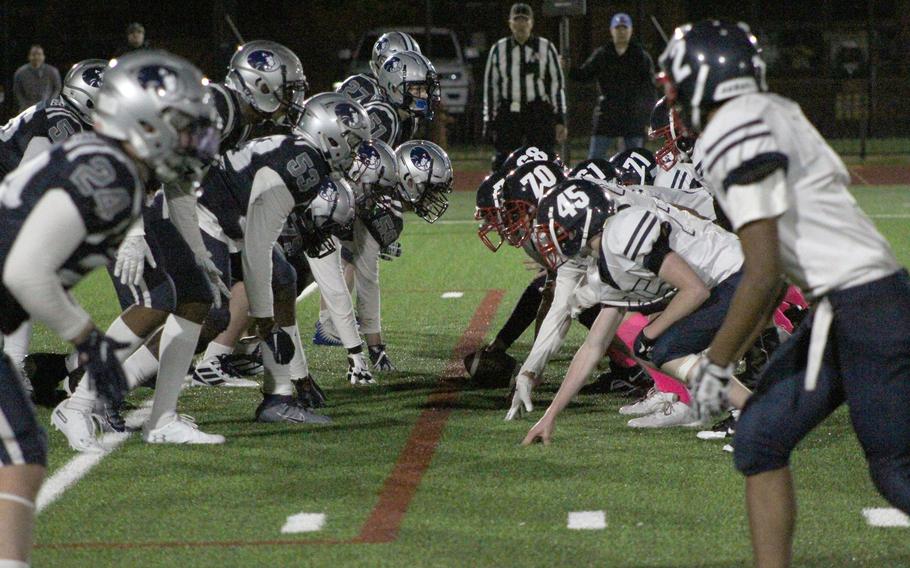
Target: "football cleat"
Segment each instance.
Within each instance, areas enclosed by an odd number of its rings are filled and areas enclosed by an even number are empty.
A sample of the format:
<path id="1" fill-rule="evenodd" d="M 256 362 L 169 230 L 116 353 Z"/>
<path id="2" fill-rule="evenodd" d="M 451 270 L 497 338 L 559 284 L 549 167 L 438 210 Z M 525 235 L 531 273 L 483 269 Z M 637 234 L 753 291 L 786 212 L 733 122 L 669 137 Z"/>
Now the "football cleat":
<path id="1" fill-rule="evenodd" d="M 66 400 L 57 405 L 52 414 L 51 421 L 55 428 L 65 436 L 71 448 L 77 452 L 86 453 L 100 453 L 105 451 L 98 438 L 97 418 L 91 412 L 70 408 Z"/>
<path id="2" fill-rule="evenodd" d="M 704 440 L 710 440 L 732 438 L 735 432 L 735 425 L 739 415 L 740 410 L 731 410 L 729 416 L 718 421 L 714 424 L 710 430 L 702 430 L 697 433 L 697 438 Z"/>
<path id="3" fill-rule="evenodd" d="M 115 407 L 103 398 L 99 398 L 96 402 L 94 410 L 94 415 L 97 419 L 102 432 L 107 433 L 121 433 L 126 431 L 126 423 L 119 409 Z"/>
<path id="4" fill-rule="evenodd" d="M 393 372 L 398 371 L 387 354 L 384 343 L 368 347 L 369 356 L 374 369 L 380 372 Z"/>
<path id="5" fill-rule="evenodd" d="M 372 385 L 376 384 L 365 361 L 362 353 L 348 355 L 349 368 L 346 375 L 347 380 L 353 385 Z"/>
<path id="6" fill-rule="evenodd" d="M 230 387 L 251 388 L 260 386 L 256 381 L 241 377 L 241 374 L 232 364 L 229 354 L 222 354 L 202 361 L 194 368 L 191 374 L 187 377 L 189 386 Z"/>
<path id="7" fill-rule="evenodd" d="M 339 337 L 328 330 L 328 325 L 324 325 L 321 321 L 317 321 L 315 325 L 315 332 L 312 341 L 313 345 L 324 346 L 342 346 L 342 343 Z"/>
<path id="8" fill-rule="evenodd" d="M 671 404 L 677 401 L 677 395 L 660 391 L 656 387 L 652 387 L 645 396 L 634 403 L 620 407 L 619 413 L 623 415 L 631 415 L 646 416 L 662 408 L 666 404 Z"/>
<path id="9" fill-rule="evenodd" d="M 174 414 L 170 421 L 163 425 L 151 430 L 143 429 L 143 438 L 147 443 L 158 444 L 221 444 L 225 442 L 224 436 L 216 434 L 210 434 L 200 431 L 193 418 L 186 415 Z"/>
<path id="10" fill-rule="evenodd" d="M 477 386 L 484 388 L 503 388 L 511 385 L 518 366 L 517 361 L 503 350 L 487 346 L 475 352 L 468 354 L 463 360 L 466 372 Z"/>
<path id="11" fill-rule="evenodd" d="M 632 419 L 628 422 L 628 426 L 635 428 L 658 428 L 681 427 L 698 427 L 704 424 L 695 411 L 688 405 L 678 401 L 671 402 L 667 401 L 662 404 L 656 411 L 648 415 Z"/>
<path id="12" fill-rule="evenodd" d="M 332 420 L 327 416 L 310 412 L 305 408 L 291 395 L 281 395 L 265 394 L 263 400 L 255 411 L 255 421 L 269 423 L 280 422 L 318 424 L 328 424 Z"/>
<path id="13" fill-rule="evenodd" d="M 297 393 L 297 399 L 300 404 L 306 408 L 319 408 L 325 406 L 326 401 L 326 397 L 323 390 L 319 386 L 310 373 L 305 377 L 300 379 L 292 380 Z"/>

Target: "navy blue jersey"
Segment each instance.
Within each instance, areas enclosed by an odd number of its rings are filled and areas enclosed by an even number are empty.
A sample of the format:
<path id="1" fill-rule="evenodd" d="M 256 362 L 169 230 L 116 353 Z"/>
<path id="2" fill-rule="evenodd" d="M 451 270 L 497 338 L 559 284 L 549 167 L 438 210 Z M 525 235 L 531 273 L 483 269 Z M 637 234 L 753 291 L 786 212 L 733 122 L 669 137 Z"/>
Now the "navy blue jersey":
<path id="1" fill-rule="evenodd" d="M 216 108 L 222 122 L 221 140 L 219 149 L 221 153 L 237 148 L 249 138 L 252 125 L 244 119 L 241 110 L 242 101 L 238 93 L 222 84 L 210 84 L 208 88 L 213 97 Z"/>
<path id="2" fill-rule="evenodd" d="M 274 135 L 249 141 L 237 149 L 222 154 L 215 165 L 209 171 L 202 183 L 202 193 L 198 201 L 215 215 L 226 235 L 233 239 L 241 239 L 244 235 L 239 221 L 246 213 L 252 192 L 254 179 L 262 170 L 269 169 L 280 177 L 299 205 L 309 203 L 321 179 L 330 173 L 331 169 L 321 152 L 299 137 L 288 135 Z"/>
<path id="3" fill-rule="evenodd" d="M 55 144 L 89 128 L 78 117 L 67 105 L 61 96 L 31 106 L 12 119 L 0 129 L 0 180 L 18 166 L 29 147 L 37 137 L 47 140 L 47 145 Z"/>
<path id="4" fill-rule="evenodd" d="M 415 120 L 409 118 L 405 120 L 401 119 L 396 108 L 387 102 L 375 100 L 363 105 L 370 119 L 371 138 L 381 140 L 394 148 L 404 142 L 413 138 L 417 125 Z"/>
<path id="5" fill-rule="evenodd" d="M 350 76 L 340 85 L 336 92 L 346 95 L 361 104 L 365 104 L 373 100 L 381 98 L 381 94 L 377 80 L 371 71 Z"/>
<path id="6" fill-rule="evenodd" d="M 128 228 L 140 213 L 144 195 L 144 185 L 133 162 L 115 142 L 91 133 L 81 133 L 56 146 L 49 152 L 29 161 L 9 175 L 0 186 L 0 271 L 3 266 L 28 216 L 46 191 L 61 189 L 69 195 L 83 219 L 88 235 L 58 271 L 64 289 L 72 288 L 93 269 L 106 264 L 112 260 Z M 5 333 L 15 330 L 28 316 L 0 283 L 0 322 Z"/>

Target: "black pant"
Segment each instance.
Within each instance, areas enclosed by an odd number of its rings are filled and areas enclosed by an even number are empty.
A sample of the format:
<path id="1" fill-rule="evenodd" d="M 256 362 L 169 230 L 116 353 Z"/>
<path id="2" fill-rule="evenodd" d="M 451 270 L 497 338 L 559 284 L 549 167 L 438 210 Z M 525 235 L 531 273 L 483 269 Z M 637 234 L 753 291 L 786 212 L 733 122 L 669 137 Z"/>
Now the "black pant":
<path id="1" fill-rule="evenodd" d="M 494 147 L 496 152 L 493 158 L 492 166 L 494 171 L 500 167 L 511 152 L 525 145 L 535 146 L 548 153 L 552 153 L 555 143 L 555 131 L 556 117 L 551 104 L 541 101 L 534 101 L 523 106 L 520 112 L 511 112 L 509 102 L 503 102 L 498 110 L 495 121 L 495 136 Z"/>

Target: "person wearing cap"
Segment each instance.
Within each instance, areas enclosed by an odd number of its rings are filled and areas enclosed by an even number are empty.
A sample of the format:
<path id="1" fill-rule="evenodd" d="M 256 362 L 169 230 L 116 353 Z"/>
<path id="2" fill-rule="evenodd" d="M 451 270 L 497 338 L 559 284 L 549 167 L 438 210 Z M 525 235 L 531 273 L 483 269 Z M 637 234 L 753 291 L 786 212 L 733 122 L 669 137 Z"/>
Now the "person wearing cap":
<path id="1" fill-rule="evenodd" d="M 120 50 L 119 55 L 122 55 L 129 52 L 141 49 L 149 49 L 150 45 L 145 39 L 145 28 L 141 23 L 133 22 L 127 28 L 127 45 Z"/>
<path id="2" fill-rule="evenodd" d="M 556 143 L 561 143 L 566 139 L 564 78 L 559 56 L 555 45 L 547 39 L 532 34 L 534 20 L 532 8 L 526 3 L 514 3 L 510 9 L 509 25 L 513 35 L 498 40 L 490 50 L 485 68 L 483 106 L 484 136 L 494 144 L 493 170 L 498 169 L 513 150 L 525 145 L 536 146 L 551 154 Z"/>
<path id="3" fill-rule="evenodd" d="M 569 68 L 569 79 L 581 81 L 597 80 L 600 94 L 593 116 L 593 129 L 588 158 L 608 158 L 616 149 L 617 139 L 619 139 L 619 151 L 642 146 L 649 121 L 650 112 L 655 102 L 654 73 L 653 60 L 639 42 L 632 40 L 632 19 L 628 14 L 620 12 L 612 17 L 610 27 L 612 42 L 597 48 L 581 66 Z"/>

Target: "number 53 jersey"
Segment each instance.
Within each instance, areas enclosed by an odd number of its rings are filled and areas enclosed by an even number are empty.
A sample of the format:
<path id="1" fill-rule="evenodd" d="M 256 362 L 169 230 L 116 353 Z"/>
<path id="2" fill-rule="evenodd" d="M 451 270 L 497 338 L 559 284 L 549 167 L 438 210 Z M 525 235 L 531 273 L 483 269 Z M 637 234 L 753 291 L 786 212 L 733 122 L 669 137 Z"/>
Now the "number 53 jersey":
<path id="1" fill-rule="evenodd" d="M 626 207 L 606 221 L 596 267 L 589 268 L 588 283 L 598 293 L 602 304 L 630 308 L 651 304 L 667 297 L 673 290 L 672 286 L 659 278 L 660 267 L 668 253 L 674 252 L 684 259 L 710 290 L 741 269 L 743 257 L 738 237 L 705 220 L 700 219 L 670 205 L 656 201 L 650 206 L 639 205 Z"/>

